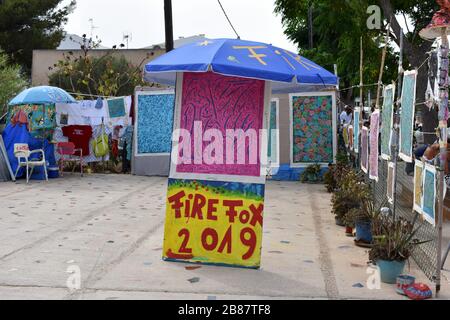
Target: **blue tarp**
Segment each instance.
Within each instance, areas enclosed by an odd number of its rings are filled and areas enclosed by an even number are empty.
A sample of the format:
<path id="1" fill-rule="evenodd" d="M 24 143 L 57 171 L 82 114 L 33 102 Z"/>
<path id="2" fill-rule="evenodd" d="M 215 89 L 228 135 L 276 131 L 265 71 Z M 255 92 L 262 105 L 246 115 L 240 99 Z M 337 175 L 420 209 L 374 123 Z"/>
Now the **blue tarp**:
<path id="1" fill-rule="evenodd" d="M 25 124 L 18 124 L 14 126 L 10 123 L 5 129 L 2 135 L 12 170 L 15 174 L 18 165 L 18 161 L 14 154 L 14 144 L 21 143 L 28 143 L 30 150 L 43 149 L 44 151 L 47 163 L 47 167 L 56 165 L 56 161 L 54 151 L 54 145 L 49 143 L 48 140 L 37 139 L 32 137 L 28 131 Z M 43 167 L 36 167 L 33 172 L 31 179 L 38 180 L 45 180 L 45 177 Z M 25 168 L 20 168 L 17 178 L 25 177 Z M 32 155 L 32 159 L 36 159 L 41 155 L 39 154 Z"/>
<path id="2" fill-rule="evenodd" d="M 338 79 L 335 75 L 313 62 L 292 52 L 264 43 L 232 39 L 212 39 L 186 45 L 163 55 L 154 60 L 145 66 L 145 79 L 150 82 L 155 82 L 167 85 L 175 85 L 176 72 L 206 72 L 210 71 L 224 75 L 257 79 L 272 81 L 272 87 L 274 91 L 298 92 L 301 88 L 316 89 L 338 85 Z"/>

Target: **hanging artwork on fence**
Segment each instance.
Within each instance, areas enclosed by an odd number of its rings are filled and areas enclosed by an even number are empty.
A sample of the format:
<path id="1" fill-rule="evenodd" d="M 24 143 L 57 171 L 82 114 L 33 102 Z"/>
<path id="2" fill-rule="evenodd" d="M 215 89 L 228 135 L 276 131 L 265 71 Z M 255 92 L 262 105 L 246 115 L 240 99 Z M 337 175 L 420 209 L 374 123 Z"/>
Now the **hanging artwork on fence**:
<path id="1" fill-rule="evenodd" d="M 389 203 L 392 204 L 394 203 L 395 179 L 396 172 L 395 163 L 391 162 L 388 163 L 387 183 L 387 198 Z"/>
<path id="2" fill-rule="evenodd" d="M 164 260 L 181 260 L 186 262 L 212 264 L 225 264 L 231 266 L 242 266 L 250 268 L 256 268 L 260 266 L 264 200 L 264 184 L 252 184 L 188 180 L 169 179 L 164 248 Z"/>
<path id="3" fill-rule="evenodd" d="M 387 160 L 391 160 L 391 147 L 390 143 L 391 139 L 391 134 L 393 129 L 394 111 L 395 87 L 395 85 L 388 85 L 384 90 L 384 101 L 382 110 L 381 133 L 381 155 L 382 159 Z"/>
<path id="4" fill-rule="evenodd" d="M 359 142 L 360 130 L 360 109 L 359 107 L 354 109 L 354 123 L 353 130 L 354 136 L 353 141 L 354 151 L 355 153 L 359 153 L 359 146 L 360 140 Z"/>
<path id="5" fill-rule="evenodd" d="M 368 173 L 369 163 L 369 132 L 368 128 L 363 126 L 361 130 L 361 168 L 363 172 L 367 174 Z"/>
<path id="6" fill-rule="evenodd" d="M 423 201 L 422 214 L 424 219 L 435 227 L 435 217 L 436 193 L 436 170 L 434 166 L 426 164 L 424 169 L 423 176 Z"/>
<path id="7" fill-rule="evenodd" d="M 417 71 L 407 71 L 404 75 L 401 103 L 400 135 L 400 147 L 399 154 L 400 158 L 406 162 L 413 162 L 413 131 L 415 110 L 416 92 L 416 87 Z"/>
<path id="8" fill-rule="evenodd" d="M 379 140 L 380 114 L 379 110 L 376 110 L 372 113 L 370 123 L 371 123 L 370 134 L 370 141 L 369 172 L 369 178 L 378 182 L 378 167 L 379 145 Z"/>
<path id="9" fill-rule="evenodd" d="M 173 119 L 175 99 L 174 91 L 151 91 L 147 92 L 138 92 L 137 96 L 136 111 L 136 151 L 137 155 L 154 154 L 170 154 L 172 143 Z"/>
<path id="10" fill-rule="evenodd" d="M 263 81 L 224 76 L 213 73 L 186 73 L 177 75 L 177 85 L 174 115 L 174 142 L 166 206 L 166 214 L 163 256 L 163 260 L 234 266 L 259 269 L 261 257 L 262 230 L 264 210 L 265 173 L 261 170 L 263 161 L 267 156 L 268 135 L 260 135 L 261 130 L 268 129 L 270 122 L 270 86 Z"/>
<path id="11" fill-rule="evenodd" d="M 294 94 L 290 94 L 291 118 L 291 144 L 292 148 L 291 153 L 291 167 L 297 167 L 304 166 L 313 163 L 327 164 L 334 161 L 336 150 L 336 136 L 332 133 L 336 132 L 335 117 L 335 111 L 336 101 L 334 92 L 326 93 Z M 347 133 L 347 140 L 346 144 L 348 144 L 348 130 Z"/>
<path id="12" fill-rule="evenodd" d="M 415 160 L 414 179 L 414 207 L 413 209 L 417 212 L 421 214 L 422 213 L 423 201 L 423 176 L 424 164 L 423 162 L 419 160 Z"/>

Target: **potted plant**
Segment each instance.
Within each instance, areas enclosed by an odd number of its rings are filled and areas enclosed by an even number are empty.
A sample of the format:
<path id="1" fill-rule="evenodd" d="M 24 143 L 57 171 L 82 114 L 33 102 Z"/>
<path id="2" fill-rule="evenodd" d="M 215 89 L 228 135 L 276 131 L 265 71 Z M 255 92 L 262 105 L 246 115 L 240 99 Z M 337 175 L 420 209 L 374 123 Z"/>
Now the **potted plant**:
<path id="1" fill-rule="evenodd" d="M 380 215 L 375 224 L 375 230 L 378 235 L 374 236 L 373 245 L 369 252 L 369 260 L 378 266 L 380 271 L 381 281 L 385 283 L 395 284 L 397 277 L 403 273 L 406 262 L 410 257 L 415 246 L 425 243 L 430 241 L 418 241 L 415 237 L 420 227 L 414 229 L 414 225 L 404 219 L 400 219 L 393 222 L 391 218 Z"/>
<path id="2" fill-rule="evenodd" d="M 305 169 L 301 175 L 301 182 L 306 183 L 316 183 L 321 181 L 321 165 L 319 164 L 315 164 L 309 166 Z"/>
<path id="3" fill-rule="evenodd" d="M 338 190 L 332 195 L 332 212 L 334 213 L 337 225 L 352 227 L 352 223 L 350 223 L 346 216 L 352 209 L 360 208 L 362 201 L 370 196 L 370 191 L 367 185 L 363 181 L 361 176 L 353 170 L 349 170 L 342 175 L 342 179 Z"/>
<path id="4" fill-rule="evenodd" d="M 374 201 L 370 198 L 368 193 L 365 193 L 361 199 L 362 203 L 360 207 L 352 209 L 346 216 L 346 220 L 355 225 L 356 233 L 355 245 L 363 247 L 371 247 L 373 240 L 372 226 L 374 221 L 378 220 L 381 213 L 382 204 L 380 208 L 375 207 Z"/>
<path id="5" fill-rule="evenodd" d="M 331 164 L 329 164 L 328 169 L 327 173 L 326 171 L 323 177 L 324 183 L 328 193 L 330 193 L 334 192 L 337 188 L 337 182 L 334 175 L 335 175 L 335 169 L 336 171 L 335 165 Z"/>

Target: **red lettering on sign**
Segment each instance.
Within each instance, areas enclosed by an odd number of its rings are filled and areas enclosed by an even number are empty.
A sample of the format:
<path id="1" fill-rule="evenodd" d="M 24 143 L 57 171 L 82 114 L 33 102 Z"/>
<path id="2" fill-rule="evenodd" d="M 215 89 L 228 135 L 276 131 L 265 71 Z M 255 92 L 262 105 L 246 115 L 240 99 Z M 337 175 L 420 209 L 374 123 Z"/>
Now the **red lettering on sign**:
<path id="1" fill-rule="evenodd" d="M 181 218 L 181 209 L 183 206 L 183 202 L 180 200 L 185 197 L 185 193 L 184 191 L 180 191 L 180 192 L 168 198 L 169 203 L 172 203 L 171 208 L 175 210 L 175 217 L 178 218 L 176 219 Z"/>
<path id="2" fill-rule="evenodd" d="M 206 204 L 206 199 L 203 195 L 199 194 L 196 194 L 194 198 L 194 200 L 191 217 L 194 218 L 197 216 L 198 216 L 198 218 L 202 220 L 203 219 L 203 215 L 202 210 L 205 206 Z"/>
<path id="3" fill-rule="evenodd" d="M 241 232 L 240 237 L 241 241 L 244 245 L 248 247 L 248 251 L 242 257 L 243 260 L 247 260 L 251 258 L 253 255 L 256 248 L 257 238 L 256 234 L 254 230 L 250 228 L 244 228 Z M 246 235 L 250 235 L 249 236 L 247 240 Z"/>
<path id="4" fill-rule="evenodd" d="M 217 247 L 218 243 L 218 235 L 216 231 L 214 229 L 210 228 L 206 228 L 203 232 L 201 238 L 202 244 L 206 251 L 212 251 Z M 208 241 L 208 237 L 212 237 L 212 241 L 209 245 Z"/>
<path id="5" fill-rule="evenodd" d="M 250 218 L 250 213 L 247 211 L 245 210 L 240 213 L 239 219 L 242 224 L 247 224 L 249 222 Z"/>
<path id="6" fill-rule="evenodd" d="M 229 208 L 226 212 L 226 214 L 229 218 L 229 222 L 233 224 L 238 213 L 235 208 L 238 207 L 243 206 L 243 201 L 241 200 L 224 200 L 223 203 L 223 205 Z"/>
<path id="7" fill-rule="evenodd" d="M 257 209 L 253 204 L 250 207 L 250 209 L 253 214 L 253 216 L 250 223 L 252 226 L 256 226 L 257 222 L 258 223 L 262 226 L 263 226 L 263 219 L 262 214 L 264 209 L 264 205 L 262 204 L 261 203 Z"/>
<path id="8" fill-rule="evenodd" d="M 207 219 L 213 221 L 217 221 L 217 219 L 218 219 L 216 215 L 213 214 L 217 212 L 217 208 L 216 206 L 219 202 L 219 200 L 215 199 L 210 199 L 208 203 L 207 214 Z"/>
<path id="9" fill-rule="evenodd" d="M 232 248 L 232 226 L 230 226 L 227 231 L 224 238 L 219 247 L 218 251 L 219 253 L 223 253 L 225 249 L 226 246 L 227 250 L 227 254 L 231 254 Z"/>
<path id="10" fill-rule="evenodd" d="M 181 229 L 178 235 L 180 237 L 184 237 L 184 238 L 180 247 L 179 252 L 185 254 L 190 254 L 192 253 L 192 249 L 187 247 L 188 243 L 189 243 L 190 235 L 189 230 L 185 229 Z"/>

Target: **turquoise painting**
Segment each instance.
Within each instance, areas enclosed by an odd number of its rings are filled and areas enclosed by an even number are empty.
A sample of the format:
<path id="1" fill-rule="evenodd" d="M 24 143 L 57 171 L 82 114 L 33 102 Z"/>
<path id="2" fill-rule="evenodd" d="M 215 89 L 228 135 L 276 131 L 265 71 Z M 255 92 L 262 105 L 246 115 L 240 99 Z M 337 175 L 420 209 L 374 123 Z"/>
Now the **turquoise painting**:
<path id="1" fill-rule="evenodd" d="M 110 118 L 117 118 L 124 117 L 126 116 L 125 99 L 123 98 L 116 98 L 118 99 L 113 99 L 107 100 L 107 104 Z"/>
<path id="2" fill-rule="evenodd" d="M 435 210 L 436 188 L 436 177 L 435 172 L 426 169 L 424 178 L 423 197 L 423 213 L 426 220 L 434 225 L 435 223 Z"/>
<path id="3" fill-rule="evenodd" d="M 404 161 L 408 162 L 412 162 L 413 136 L 413 128 L 415 108 L 415 100 L 416 78 L 417 74 L 414 72 L 406 72 L 404 78 L 403 85 L 401 109 L 400 132 L 400 156 Z"/>
<path id="4" fill-rule="evenodd" d="M 292 101 L 293 137 L 293 163 L 328 163 L 333 162 L 334 158 L 333 147 L 333 101 L 332 96 L 294 96 Z"/>
<path id="5" fill-rule="evenodd" d="M 354 123 L 353 127 L 354 139 L 353 138 L 354 149 L 355 153 L 359 153 L 359 145 L 360 127 L 360 109 L 358 108 L 356 108 L 354 112 Z"/>
<path id="6" fill-rule="evenodd" d="M 175 95 L 173 94 L 157 94 L 155 95 L 138 95 L 137 102 L 137 150 L 138 154 L 148 154 L 171 153 L 173 122 Z"/>

